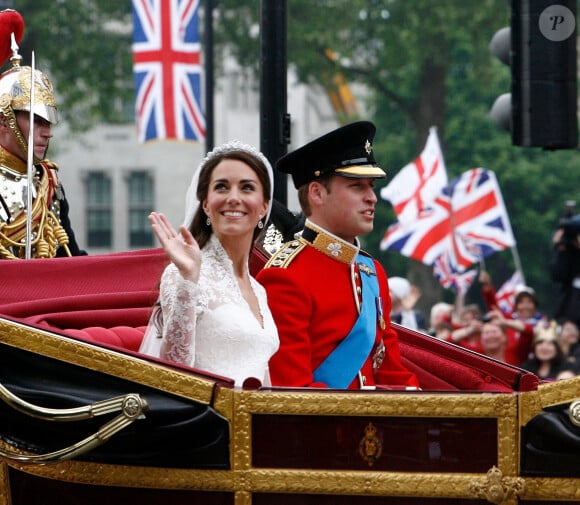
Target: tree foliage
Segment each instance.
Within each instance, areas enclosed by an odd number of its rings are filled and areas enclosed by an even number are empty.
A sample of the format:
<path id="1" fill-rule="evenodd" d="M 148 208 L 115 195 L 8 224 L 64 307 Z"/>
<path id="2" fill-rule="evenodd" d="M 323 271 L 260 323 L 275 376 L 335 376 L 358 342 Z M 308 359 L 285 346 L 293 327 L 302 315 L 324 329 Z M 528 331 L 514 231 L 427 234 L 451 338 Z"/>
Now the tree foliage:
<path id="1" fill-rule="evenodd" d="M 20 48 L 23 64 L 30 65 L 33 50 L 37 68 L 47 73 L 54 82 L 60 104 L 59 113 L 75 130 L 88 128 L 99 121 L 114 123 L 127 121 L 126 109 L 132 107 L 134 100 L 131 45 L 132 39 L 131 4 L 129 0 L 14 0 L 13 6 L 22 16 L 25 22 L 24 36 Z"/>
<path id="2" fill-rule="evenodd" d="M 509 134 L 501 130 L 486 116 L 496 96 L 510 89 L 510 70 L 489 53 L 488 44 L 496 30 L 509 24 L 509 4 L 502 0 L 481 0 L 477 2 L 417 0 L 287 0 L 288 60 L 303 82 L 328 86 L 330 76 L 340 71 L 349 82 L 363 84 L 370 93 L 366 105 L 377 128 L 375 143 L 376 158 L 382 161 L 388 173 L 387 184 L 397 171 L 417 156 L 423 148 L 430 126 L 437 126 L 450 179 L 473 167 L 483 167 L 494 171 L 498 177 L 517 241 L 517 248 L 527 282 L 537 290 L 542 308 L 550 314 L 556 288 L 551 281 L 547 270 L 551 235 L 563 210 L 564 200 L 580 200 L 576 151 L 553 152 L 512 146 Z M 243 0 L 223 0 L 220 4 L 219 37 L 246 67 L 259 69 L 258 2 L 249 3 Z M 424 290 L 424 309 L 444 295 L 433 280 L 431 270 L 395 253 L 378 251 L 381 237 L 394 215 L 388 202 L 378 202 L 374 233 L 365 238 L 365 247 L 381 258 L 391 275 L 407 275 Z M 486 263 L 498 286 L 514 271 L 513 255 L 508 251 L 491 256 Z M 325 57 L 325 49 L 331 49 L 336 56 L 334 60 Z M 469 296 L 479 299 L 476 287 Z"/>

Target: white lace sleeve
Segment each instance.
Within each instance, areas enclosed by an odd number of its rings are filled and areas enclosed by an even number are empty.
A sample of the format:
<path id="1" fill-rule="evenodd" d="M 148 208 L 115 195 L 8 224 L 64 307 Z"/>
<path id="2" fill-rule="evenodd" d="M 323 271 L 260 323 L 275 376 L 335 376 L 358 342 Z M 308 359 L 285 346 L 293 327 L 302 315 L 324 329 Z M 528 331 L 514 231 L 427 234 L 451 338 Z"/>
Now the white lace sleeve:
<path id="1" fill-rule="evenodd" d="M 212 236 L 202 252 L 202 263 L 198 283 L 193 283 L 185 280 L 173 264 L 168 265 L 161 278 L 159 298 L 152 315 L 140 350 L 146 354 L 182 364 L 204 371 L 234 379 L 236 386 L 242 386 L 245 378 L 254 377 L 268 384 L 267 369 L 269 359 L 278 348 L 279 342 L 275 324 L 268 307 L 265 289 L 255 279 L 250 278 L 252 288 L 260 304 L 261 320 L 255 316 L 243 295 L 234 274 L 232 262 L 216 237 Z"/>
<path id="2" fill-rule="evenodd" d="M 171 264 L 166 268 L 161 279 L 159 300 L 161 305 L 163 324 L 161 354 L 161 358 L 187 365 L 193 366 L 195 355 L 196 319 L 197 285 L 183 278 L 175 266 Z"/>

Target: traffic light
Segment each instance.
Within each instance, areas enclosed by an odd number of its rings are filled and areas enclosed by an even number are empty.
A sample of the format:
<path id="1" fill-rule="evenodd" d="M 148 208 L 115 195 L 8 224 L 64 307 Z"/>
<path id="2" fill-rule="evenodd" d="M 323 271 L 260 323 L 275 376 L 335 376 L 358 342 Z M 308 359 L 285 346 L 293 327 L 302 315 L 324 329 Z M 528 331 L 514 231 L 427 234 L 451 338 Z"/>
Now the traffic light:
<path id="1" fill-rule="evenodd" d="M 490 117 L 495 120 L 500 127 L 508 131 L 512 132 L 512 102 L 511 93 L 504 93 L 496 99 L 489 113 Z M 491 53 L 504 63 L 511 66 L 511 31 L 510 27 L 504 27 L 495 33 L 491 40 L 489 48 Z"/>
<path id="2" fill-rule="evenodd" d="M 491 40 L 490 51 L 511 68 L 511 94 L 498 97 L 489 114 L 500 126 L 512 132 L 512 144 L 527 147 L 542 147 L 546 149 L 557 149 L 576 148 L 578 143 L 577 90 L 576 11 L 576 0 L 511 0 L 511 26 L 499 30 Z"/>

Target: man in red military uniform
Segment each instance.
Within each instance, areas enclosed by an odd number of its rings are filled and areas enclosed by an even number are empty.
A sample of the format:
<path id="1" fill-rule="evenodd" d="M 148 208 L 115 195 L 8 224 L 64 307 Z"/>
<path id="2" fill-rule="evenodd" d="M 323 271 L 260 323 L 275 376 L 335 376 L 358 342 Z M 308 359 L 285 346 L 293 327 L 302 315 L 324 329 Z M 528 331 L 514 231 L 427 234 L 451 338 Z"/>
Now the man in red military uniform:
<path id="1" fill-rule="evenodd" d="M 356 236 L 372 231 L 377 198 L 374 191 L 375 178 L 385 178 L 385 172 L 376 165 L 371 148 L 376 126 L 366 121 L 360 121 L 339 128 L 282 157 L 276 164 L 277 169 L 292 176 L 306 220 L 301 236 L 285 244 L 269 261 L 257 277 L 267 290 L 269 304 L 278 328 L 280 343 L 279 351 L 270 360 L 270 372 L 273 385 L 295 387 L 363 388 L 378 385 L 417 388 L 419 384 L 415 376 L 401 364 L 398 338 L 390 323 L 391 302 L 386 273 L 378 262 L 361 250 Z"/>

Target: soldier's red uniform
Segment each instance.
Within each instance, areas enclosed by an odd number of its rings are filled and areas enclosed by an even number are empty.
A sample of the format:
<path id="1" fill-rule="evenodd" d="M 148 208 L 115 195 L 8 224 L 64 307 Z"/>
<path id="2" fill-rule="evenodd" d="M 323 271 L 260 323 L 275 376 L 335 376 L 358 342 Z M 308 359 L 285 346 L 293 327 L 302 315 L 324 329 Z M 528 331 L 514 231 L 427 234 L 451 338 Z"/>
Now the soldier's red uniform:
<path id="1" fill-rule="evenodd" d="M 305 230 L 315 229 L 317 238 L 313 243 L 303 238 L 290 242 L 273 256 L 256 278 L 267 288 L 269 305 L 277 325 L 280 338 L 280 349 L 270 360 L 270 372 L 273 385 L 299 387 L 310 386 L 323 388 L 327 385 L 314 380 L 313 372 L 347 335 L 358 317 L 359 305 L 357 256 L 359 248 L 308 223 Z M 384 326 L 380 323 L 380 309 L 377 313 L 375 344 L 368 357 L 351 383 L 350 388 L 375 385 L 419 387 L 416 377 L 401 364 L 397 335 L 390 325 L 389 317 L 391 306 L 386 273 L 375 259 L 374 264 L 380 290 Z"/>
<path id="2" fill-rule="evenodd" d="M 307 221 L 300 237 L 288 243 L 273 256 L 257 277 L 266 289 L 270 308 L 277 326 L 280 340 L 279 351 L 270 359 L 270 375 L 274 385 L 293 387 L 330 387 L 340 389 L 370 387 L 377 385 L 417 388 L 419 384 L 415 376 L 402 365 L 397 335 L 390 325 L 391 302 L 386 274 L 379 263 L 359 250 L 358 235 L 371 231 L 377 197 L 374 192 L 374 179 L 386 178 L 386 174 L 375 162 L 372 145 L 376 128 L 370 121 L 359 121 L 338 128 L 285 155 L 276 162 L 276 169 L 291 176 Z"/>

